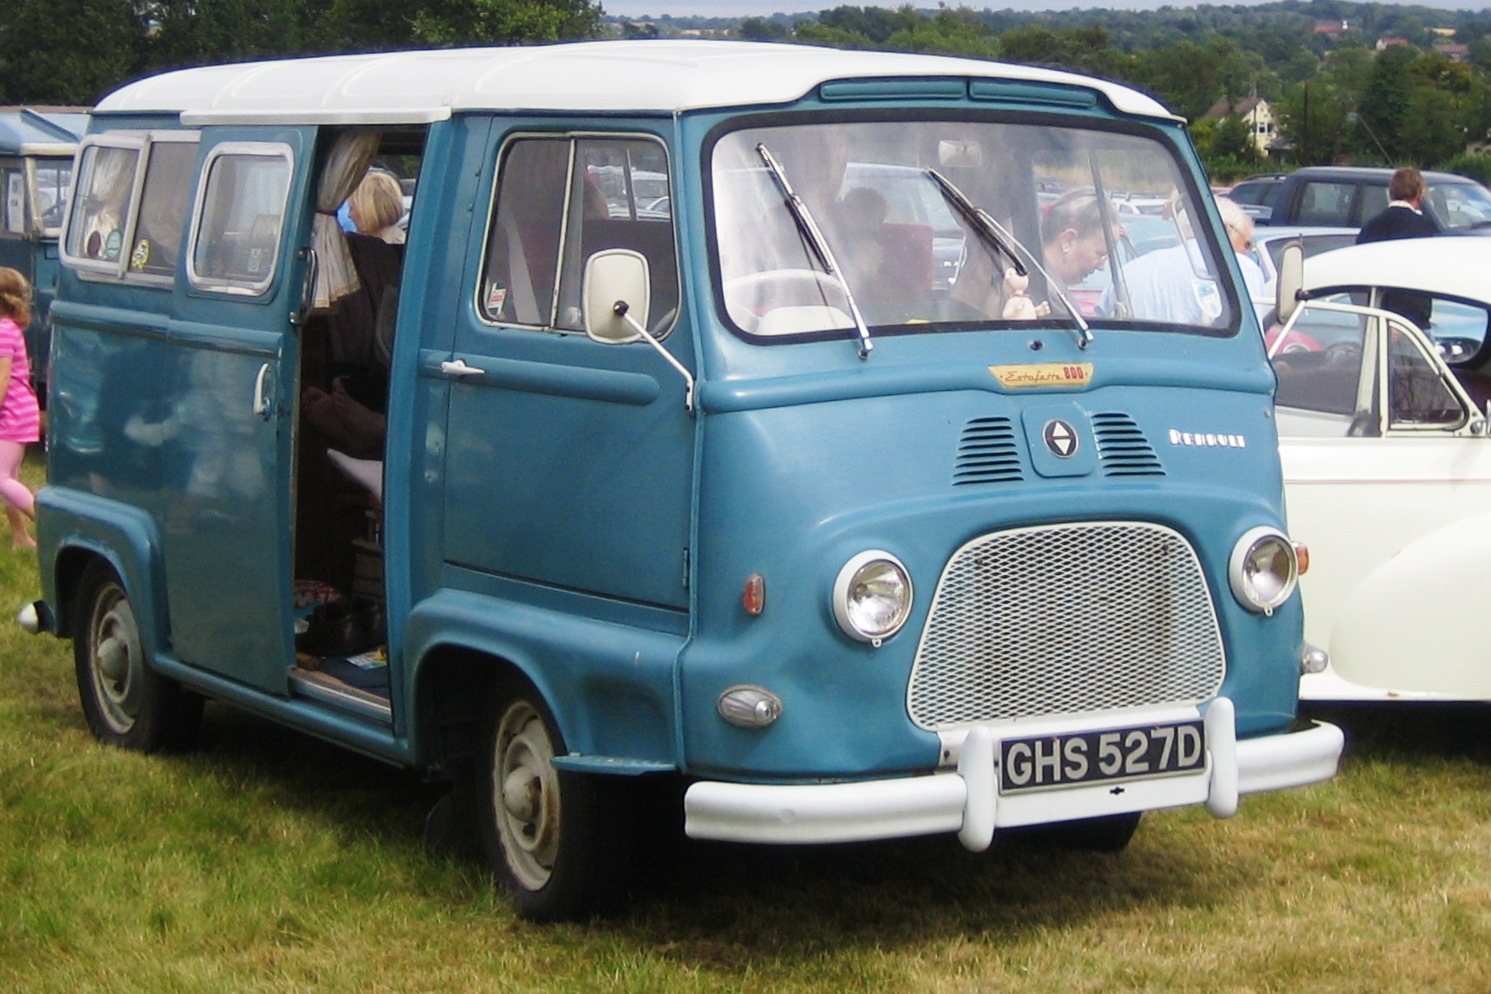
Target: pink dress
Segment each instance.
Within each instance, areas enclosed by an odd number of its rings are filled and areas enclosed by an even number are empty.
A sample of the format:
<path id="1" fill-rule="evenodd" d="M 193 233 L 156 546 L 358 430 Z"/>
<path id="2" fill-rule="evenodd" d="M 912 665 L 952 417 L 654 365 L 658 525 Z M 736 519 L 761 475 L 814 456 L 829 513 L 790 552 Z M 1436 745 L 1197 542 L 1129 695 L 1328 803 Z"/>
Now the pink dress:
<path id="1" fill-rule="evenodd" d="M 40 438 L 40 411 L 37 396 L 32 386 L 30 368 L 23 332 L 11 318 L 0 318 L 0 359 L 8 355 L 11 360 L 11 373 L 7 389 L 0 403 L 0 440 L 22 443 L 37 442 Z"/>

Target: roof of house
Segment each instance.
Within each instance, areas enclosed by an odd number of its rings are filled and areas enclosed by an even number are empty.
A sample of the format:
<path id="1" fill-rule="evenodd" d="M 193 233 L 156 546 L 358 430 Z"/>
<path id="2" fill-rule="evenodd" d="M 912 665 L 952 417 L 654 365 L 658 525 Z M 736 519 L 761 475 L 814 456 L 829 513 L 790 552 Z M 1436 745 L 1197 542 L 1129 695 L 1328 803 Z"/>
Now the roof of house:
<path id="1" fill-rule="evenodd" d="M 1245 116 L 1260 108 L 1268 110 L 1268 102 L 1261 97 L 1253 96 L 1242 98 L 1230 99 L 1224 96 L 1202 115 L 1202 119 L 1214 119 L 1229 116 Z"/>
<path id="2" fill-rule="evenodd" d="M 1160 103 L 1135 90 L 1107 81 L 1036 67 L 931 55 L 836 50 L 795 45 L 699 40 L 649 40 L 576 43 L 540 46 L 409 51 L 219 65 L 177 70 L 128 84 L 101 100 L 96 113 L 177 113 L 184 123 L 430 123 L 464 110 L 664 112 L 788 103 L 824 84 L 842 80 L 963 81 L 974 96 L 985 81 L 1050 84 L 1081 89 L 1130 114 L 1175 119 Z"/>

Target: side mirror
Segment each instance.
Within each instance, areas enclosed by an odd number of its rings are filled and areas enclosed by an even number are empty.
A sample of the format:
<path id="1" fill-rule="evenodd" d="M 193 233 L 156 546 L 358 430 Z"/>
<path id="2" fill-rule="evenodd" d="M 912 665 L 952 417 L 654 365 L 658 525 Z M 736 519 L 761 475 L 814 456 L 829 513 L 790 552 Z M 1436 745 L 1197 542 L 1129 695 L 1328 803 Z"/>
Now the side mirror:
<path id="1" fill-rule="evenodd" d="M 690 414 L 694 412 L 694 378 L 691 372 L 646 329 L 650 294 L 650 274 L 646 257 L 627 248 L 599 251 L 586 261 L 582 285 L 582 301 L 585 332 L 590 339 L 603 344 L 624 344 L 643 340 L 675 369 L 685 381 L 685 405 Z"/>
<path id="2" fill-rule="evenodd" d="M 628 344 L 641 338 L 636 326 L 646 327 L 650 297 L 650 273 L 646 258 L 638 252 L 625 249 L 612 249 L 599 252 L 589 258 L 585 265 L 582 289 L 584 329 L 588 337 L 603 344 Z"/>
<path id="3" fill-rule="evenodd" d="M 1303 265 L 1304 255 L 1302 242 L 1294 241 L 1284 245 L 1280 258 L 1276 286 L 1276 312 L 1278 322 L 1282 325 L 1287 324 L 1298 308 L 1300 300 L 1300 292 L 1303 287 Z"/>

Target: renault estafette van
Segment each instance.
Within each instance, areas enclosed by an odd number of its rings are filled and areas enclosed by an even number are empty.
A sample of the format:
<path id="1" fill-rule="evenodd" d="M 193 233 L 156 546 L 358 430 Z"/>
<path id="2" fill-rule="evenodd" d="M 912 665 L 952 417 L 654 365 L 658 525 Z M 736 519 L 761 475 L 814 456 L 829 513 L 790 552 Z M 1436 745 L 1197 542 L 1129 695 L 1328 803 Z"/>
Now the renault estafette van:
<path id="1" fill-rule="evenodd" d="M 71 183 L 73 156 L 86 127 L 87 110 L 74 107 L 0 107 L 0 178 L 4 198 L 0 205 L 0 265 L 20 270 L 35 289 L 31 324 L 24 330 L 33 380 L 39 396 L 45 401 L 48 347 L 47 320 L 60 264 L 57 243 Z"/>
<path id="2" fill-rule="evenodd" d="M 1121 848 L 1145 810 L 1192 804 L 1229 817 L 1242 795 L 1328 779 L 1343 745 L 1337 728 L 1296 719 L 1299 674 L 1323 661 L 1302 639 L 1297 550 L 1284 528 L 1270 366 L 1183 123 L 1131 89 L 1062 73 L 962 59 L 714 42 L 623 42 L 350 56 L 181 70 L 131 84 L 102 99 L 79 153 L 52 349 L 55 385 L 81 398 L 55 415 L 38 521 L 44 597 L 25 620 L 74 643 L 83 712 L 100 740 L 144 751 L 187 744 L 212 698 L 453 784 L 445 815 L 469 810 L 495 874 L 535 920 L 581 915 L 617 897 L 637 849 L 640 800 L 682 792 L 676 815 L 691 838 L 794 845 L 946 833 L 981 851 L 1003 827 L 1077 822 L 1093 842 Z M 1190 249 L 1170 288 L 1198 306 L 1190 318 L 1149 307 L 1120 271 L 1104 313 L 1082 316 L 1064 287 L 1106 260 L 1122 233 L 1111 199 L 1139 190 L 1167 197 Z M 341 232 L 333 215 L 371 168 L 416 181 L 404 244 Z M 958 243 L 955 274 L 938 265 L 938 241 Z"/>

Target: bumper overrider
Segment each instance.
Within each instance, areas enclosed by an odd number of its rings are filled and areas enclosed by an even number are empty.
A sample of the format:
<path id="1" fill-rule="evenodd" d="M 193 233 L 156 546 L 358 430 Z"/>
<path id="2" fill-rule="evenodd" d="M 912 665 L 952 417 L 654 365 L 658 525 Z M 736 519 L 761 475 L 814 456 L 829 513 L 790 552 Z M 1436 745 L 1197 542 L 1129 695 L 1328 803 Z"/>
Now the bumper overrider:
<path id="1" fill-rule="evenodd" d="M 1345 739 L 1339 727 L 1317 721 L 1286 733 L 1238 740 L 1233 701 L 1222 696 L 1209 702 L 1204 712 L 1194 707 L 1160 709 L 1125 715 L 1105 730 L 1092 731 L 1092 718 L 970 727 L 959 738 L 943 736 L 951 767 L 945 772 L 883 780 L 802 784 L 764 784 L 706 781 L 693 783 L 685 794 L 685 831 L 691 838 L 766 844 L 832 843 L 954 833 L 969 850 L 980 851 L 991 845 L 996 828 L 1041 824 L 1197 804 L 1219 819 L 1235 814 L 1241 795 L 1308 785 L 1334 776 Z M 1063 774 L 1094 768 L 1100 759 L 1087 746 L 1100 741 L 1119 750 L 1110 757 L 1117 761 L 1136 726 L 1173 731 L 1162 738 L 1195 741 L 1195 761 L 1182 770 L 1084 780 L 1074 776 L 1061 783 Z M 1045 757 L 1029 744 L 1042 738 L 1054 744 Z M 1032 766 L 1043 764 L 1048 785 L 1037 785 Z"/>

